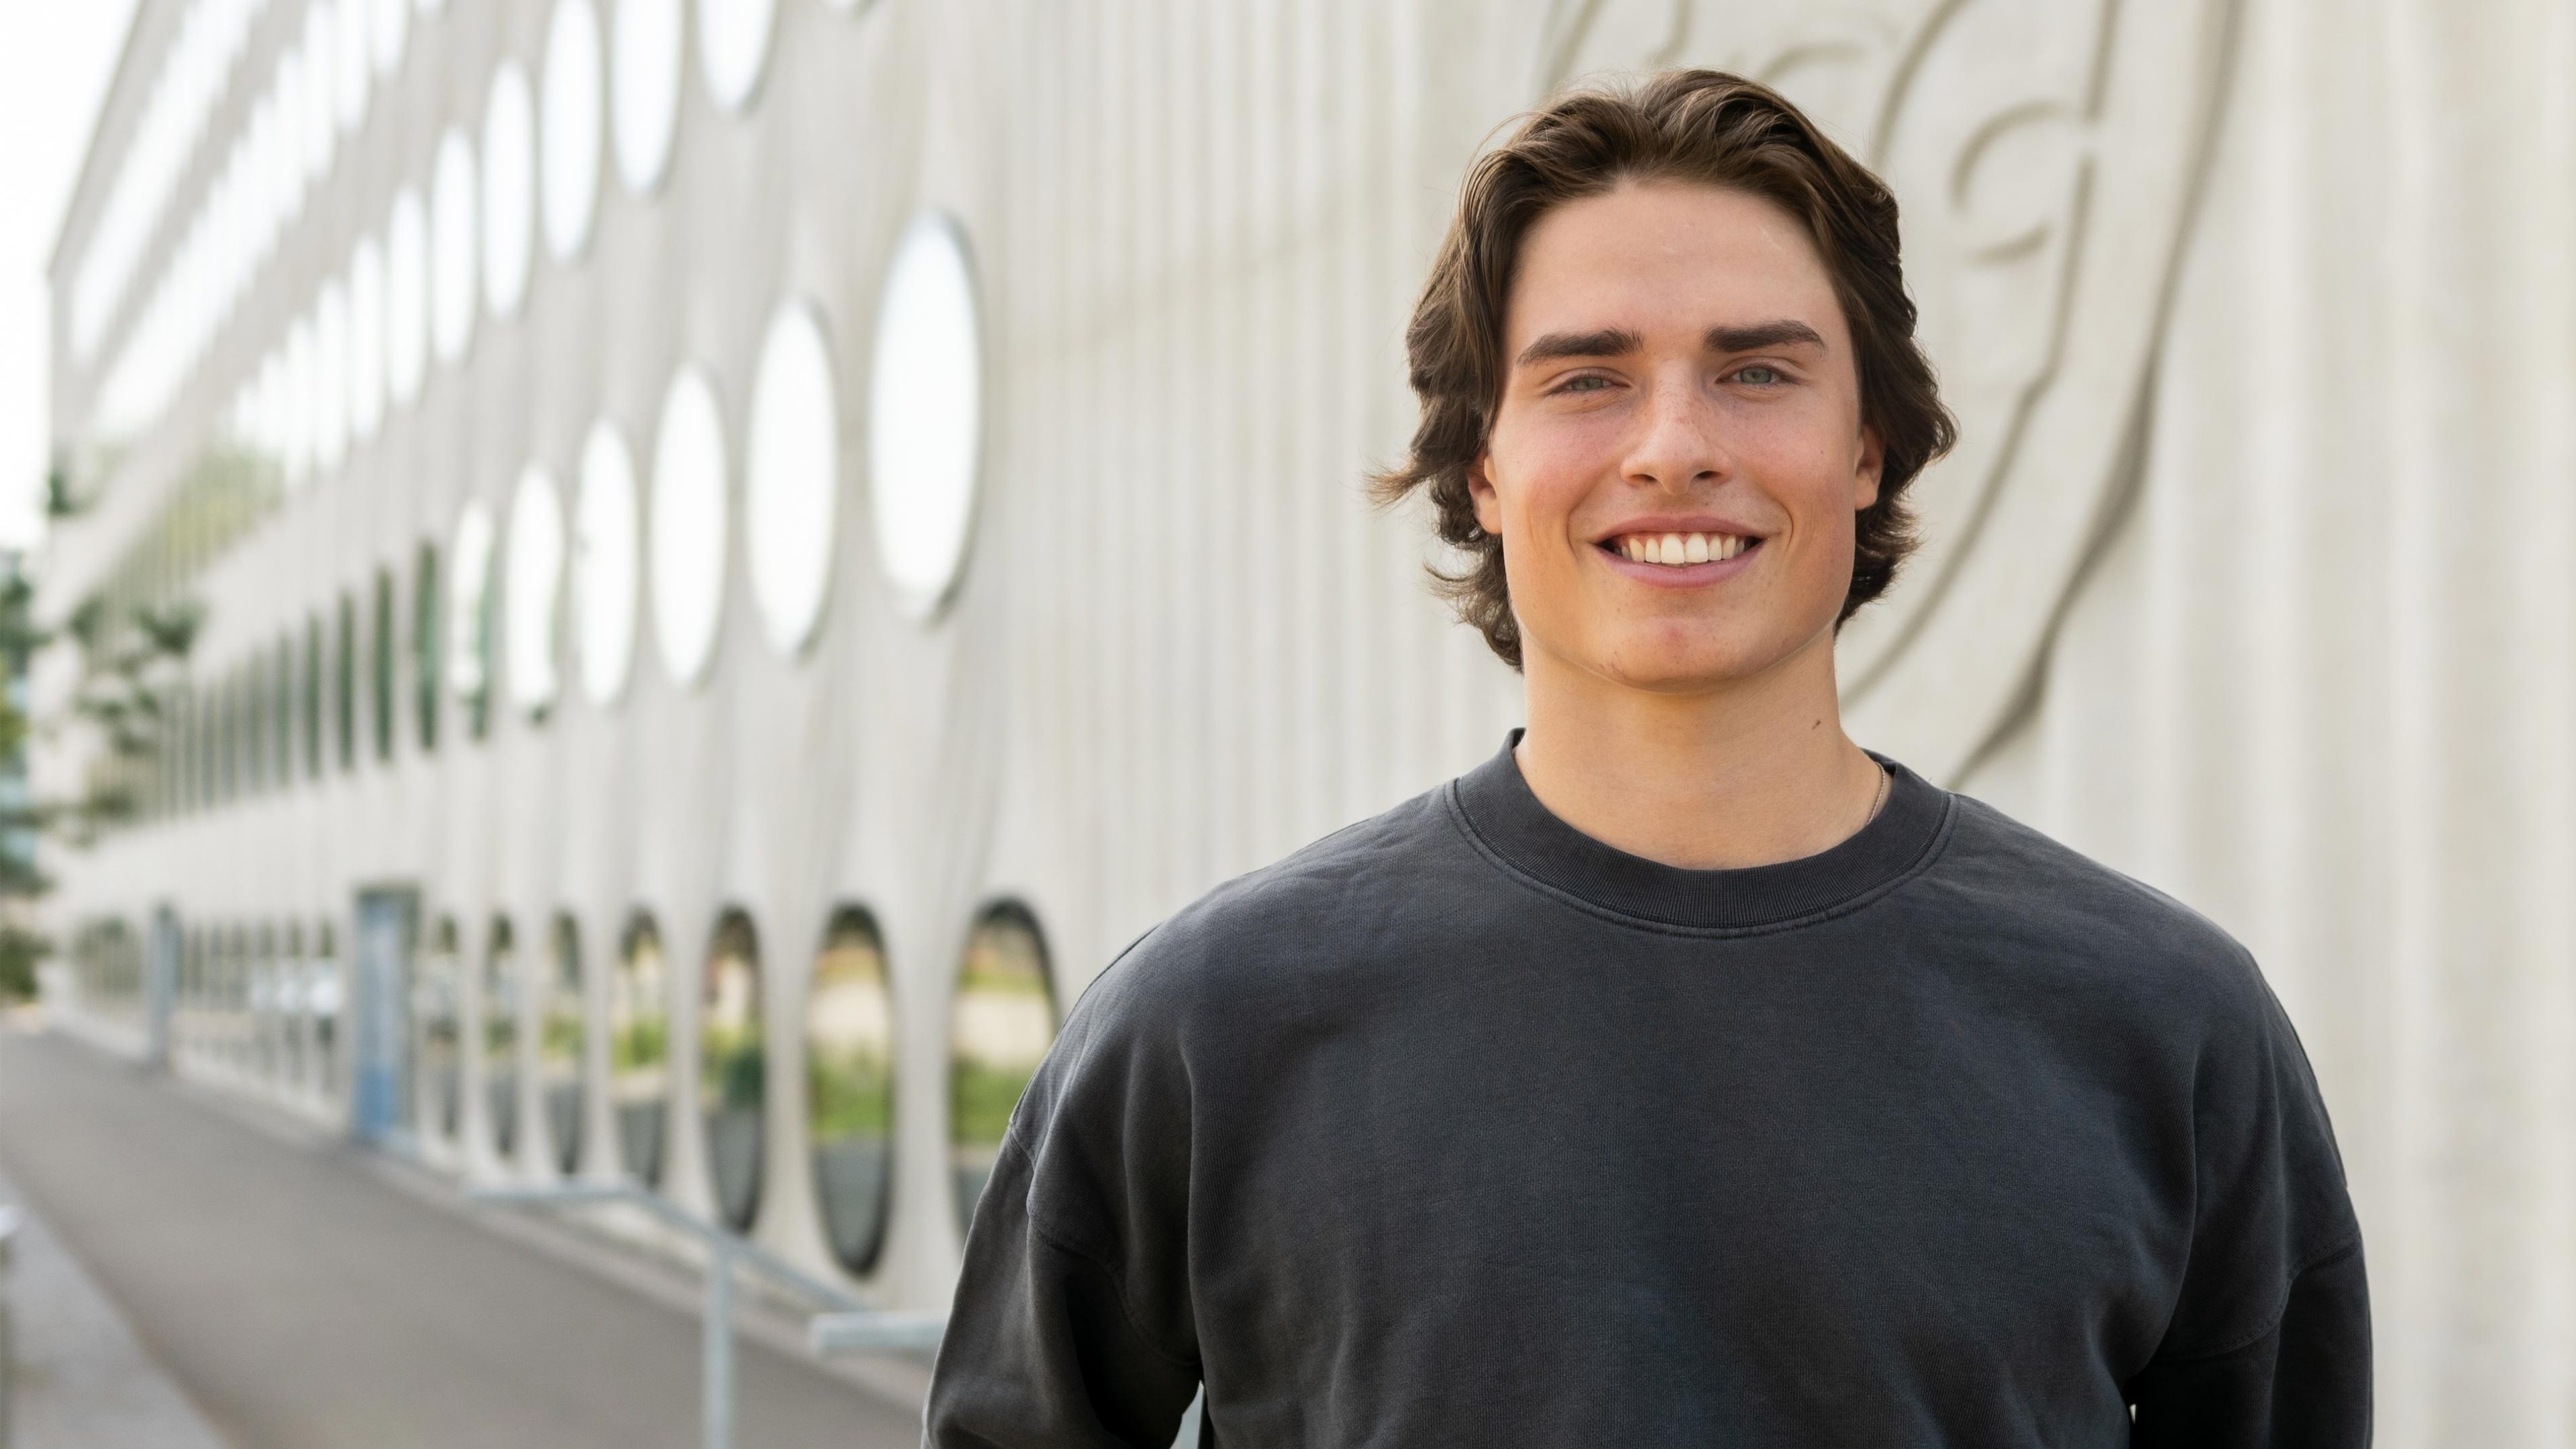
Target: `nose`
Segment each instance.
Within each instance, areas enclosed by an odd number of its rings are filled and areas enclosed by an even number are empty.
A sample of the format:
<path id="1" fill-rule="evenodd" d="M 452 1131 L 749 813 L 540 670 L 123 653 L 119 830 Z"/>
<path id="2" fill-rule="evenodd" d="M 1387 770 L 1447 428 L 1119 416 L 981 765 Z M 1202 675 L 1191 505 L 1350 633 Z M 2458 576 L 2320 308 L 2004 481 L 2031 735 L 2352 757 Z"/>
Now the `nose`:
<path id="1" fill-rule="evenodd" d="M 1703 386 L 1700 369 L 1692 365 L 1660 368 L 1651 383 L 1621 472 L 1628 482 L 1680 495 L 1721 480 L 1732 470 L 1718 412 Z"/>

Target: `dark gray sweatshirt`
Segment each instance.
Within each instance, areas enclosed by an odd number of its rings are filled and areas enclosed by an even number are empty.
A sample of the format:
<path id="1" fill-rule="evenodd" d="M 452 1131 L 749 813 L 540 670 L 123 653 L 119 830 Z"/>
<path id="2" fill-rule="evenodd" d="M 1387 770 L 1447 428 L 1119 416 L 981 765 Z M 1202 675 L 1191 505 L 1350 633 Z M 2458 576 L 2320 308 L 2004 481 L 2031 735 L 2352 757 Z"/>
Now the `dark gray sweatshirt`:
<path id="1" fill-rule="evenodd" d="M 1748 870 L 1683 871 L 1622 853 L 1556 820 L 1526 788 L 1508 746 L 1476 771 L 1218 889 L 1139 940 L 1086 991 L 1018 1110 L 974 1223 L 927 1410 L 933 1446 L 1165 1446 L 1203 1380 L 1209 1439 L 1233 1449 L 1341 1446 L 2361 1446 L 2370 1432 L 2370 1339 L 2361 1249 L 2328 1119 L 2295 1034 L 2243 948 L 2190 909 L 1899 767 L 1880 815 L 1822 855 Z"/>

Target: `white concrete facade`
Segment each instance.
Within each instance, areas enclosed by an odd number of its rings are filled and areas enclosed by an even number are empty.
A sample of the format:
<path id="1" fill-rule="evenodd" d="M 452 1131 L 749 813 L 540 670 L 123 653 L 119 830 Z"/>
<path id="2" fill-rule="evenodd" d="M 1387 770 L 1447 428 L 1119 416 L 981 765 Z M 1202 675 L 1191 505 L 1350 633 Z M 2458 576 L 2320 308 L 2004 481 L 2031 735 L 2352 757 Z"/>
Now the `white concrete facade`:
<path id="1" fill-rule="evenodd" d="M 1400 336 L 1415 288 L 1478 141 L 1553 86 L 1597 70 L 1714 63 L 1776 80 L 1892 179 L 1906 205 L 1909 273 L 1964 442 L 1920 487 L 1931 547 L 1843 643 L 1854 733 L 2205 909 L 2250 944 L 2299 1023 L 2337 1118 L 2378 1281 L 2383 1443 L 2576 1445 L 2576 765 L 2576 590 L 2558 560 L 2576 467 L 2564 396 L 2576 375 L 2576 112 L 2562 79 L 2576 51 L 2570 0 L 2168 0 L 1872 0 L 1782 7 L 1735 0 L 1352 0 L 1104 5 L 777 0 L 766 58 L 737 110 L 707 83 L 702 23 L 746 0 L 695 0 L 668 174 L 639 194 L 610 150 L 589 235 L 568 261 L 537 239 L 524 302 L 478 316 L 463 354 L 183 581 L 210 610 L 190 668 L 208 679 L 367 593 L 390 568 L 407 628 L 419 545 L 448 553 L 469 501 L 502 520 L 530 463 L 569 486 L 596 421 L 621 429 L 643 476 L 674 372 L 703 367 L 723 417 L 738 541 L 751 375 L 781 301 L 812 306 L 836 367 L 840 493 L 821 622 L 794 653 L 775 648 L 734 542 L 711 665 L 676 681 L 644 609 L 630 679 L 606 705 L 573 688 L 540 720 L 496 697 L 491 737 L 469 740 L 453 696 L 422 749 L 404 648 L 394 756 L 147 820 L 82 853 L 52 852 L 57 918 L 343 924 L 359 887 L 401 882 L 473 939 L 496 913 L 517 920 L 522 960 L 556 912 L 572 914 L 595 964 L 640 908 L 671 951 L 675 1093 L 692 1091 L 697 955 L 728 908 L 758 928 L 770 1041 L 797 1042 L 811 952 L 836 905 L 863 904 L 883 927 L 898 1019 L 893 1234 L 868 1290 L 906 1307 L 944 1303 L 957 1251 L 944 1122 L 951 982 L 979 906 L 1025 903 L 1068 1000 L 1127 940 L 1210 885 L 1474 764 L 1518 715 L 1515 682 L 1423 589 L 1424 521 L 1368 508 L 1360 484 L 1410 433 Z M 242 59 L 135 274 L 145 280 L 310 13 L 305 0 L 146 2 L 57 258 L 57 433 L 100 491 L 55 533 L 43 586 L 59 618 L 128 560 L 249 379 L 411 187 L 428 194 L 448 126 L 483 146 L 490 84 L 508 60 L 543 79 L 552 3 L 345 1 L 405 24 L 358 123 L 163 408 L 121 438 L 106 383 L 140 302 L 102 308 L 95 348 L 76 347 L 70 297 L 170 40 L 193 8 L 246 6 Z M 981 306 L 983 466 L 961 581 L 927 620 L 883 576 L 868 501 L 869 370 L 880 288 L 899 237 L 928 212 L 966 238 Z M 763 1241 L 820 1264 L 795 1052 L 771 1052 Z M 708 1203 L 698 1133 L 674 1132 L 669 1190 Z M 646 0 L 600 4 L 611 56 Z M 68 741 L 39 765 L 59 792 L 81 767 Z M 543 1173 L 535 1148 L 473 1171 Z M 610 1171 L 603 1117 L 585 1171 Z"/>

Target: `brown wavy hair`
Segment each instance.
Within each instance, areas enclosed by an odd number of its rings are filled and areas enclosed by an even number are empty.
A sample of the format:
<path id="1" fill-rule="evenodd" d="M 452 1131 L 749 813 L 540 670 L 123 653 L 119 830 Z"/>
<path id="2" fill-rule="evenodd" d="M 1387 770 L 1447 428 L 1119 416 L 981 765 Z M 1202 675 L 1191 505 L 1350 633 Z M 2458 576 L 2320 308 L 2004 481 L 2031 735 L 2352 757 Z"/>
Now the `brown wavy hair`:
<path id="1" fill-rule="evenodd" d="M 1915 476 L 1954 442 L 1956 424 L 1940 400 L 1932 367 L 1915 338 L 1917 313 L 1902 280 L 1897 202 L 1884 183 L 1827 137 L 1793 104 L 1760 83 L 1707 69 L 1666 72 L 1633 85 L 1571 92 L 1524 118 L 1507 140 L 1475 163 L 1416 306 L 1407 336 L 1409 376 L 1421 408 L 1408 459 L 1372 478 L 1371 494 L 1384 505 L 1427 487 L 1440 537 L 1469 556 L 1459 573 L 1431 567 L 1438 588 L 1506 663 L 1521 667 L 1521 639 L 1509 596 L 1501 539 L 1479 526 L 1469 483 L 1470 469 L 1486 447 L 1504 381 L 1504 322 L 1522 241 L 1549 208 L 1633 181 L 1684 181 L 1740 191 L 1769 200 L 1803 222 L 1827 267 L 1854 343 L 1862 424 L 1876 430 L 1884 455 L 1877 500 L 1857 514 L 1853 576 L 1836 627 L 1886 590 L 1917 541 L 1904 493 Z"/>

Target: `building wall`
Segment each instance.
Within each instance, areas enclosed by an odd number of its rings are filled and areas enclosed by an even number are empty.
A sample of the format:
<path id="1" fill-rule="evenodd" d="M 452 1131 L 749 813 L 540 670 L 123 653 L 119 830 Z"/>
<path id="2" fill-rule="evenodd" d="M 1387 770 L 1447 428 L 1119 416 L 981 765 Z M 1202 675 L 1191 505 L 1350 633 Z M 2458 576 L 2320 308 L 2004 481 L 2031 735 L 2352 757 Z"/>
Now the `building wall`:
<path id="1" fill-rule="evenodd" d="M 2139 490 L 2060 624 L 2033 708 L 1970 788 L 1988 788 L 2049 830 L 2207 910 L 2250 945 L 2299 1025 L 2334 1112 L 2373 1261 L 2384 1443 L 2570 1444 L 2576 1434 L 2576 1071 L 2567 1048 L 2576 1023 L 2576 782 L 2565 757 L 2576 715 L 2576 593 L 2562 559 L 2576 459 L 2567 401 L 2576 378 L 2576 120 L 2562 78 L 2576 43 L 2576 10 L 2561 4 L 2436 5 L 2272 0 L 2250 6 L 2212 198 L 2162 343 Z"/>

